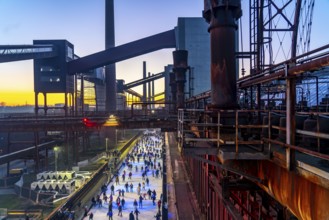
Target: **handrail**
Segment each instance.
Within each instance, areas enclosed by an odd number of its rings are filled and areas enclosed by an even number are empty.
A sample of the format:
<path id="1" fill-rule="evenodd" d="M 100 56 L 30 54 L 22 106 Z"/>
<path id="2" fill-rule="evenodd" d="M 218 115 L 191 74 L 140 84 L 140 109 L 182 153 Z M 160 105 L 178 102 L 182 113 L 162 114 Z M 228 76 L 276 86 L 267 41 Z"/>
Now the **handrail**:
<path id="1" fill-rule="evenodd" d="M 255 118 L 258 114 L 262 112 L 268 115 L 270 111 L 266 110 L 220 110 L 212 111 L 201 109 L 178 109 L 178 137 L 180 145 L 182 146 L 184 142 L 217 142 L 217 147 L 223 144 L 235 146 L 235 152 L 239 154 L 239 145 L 262 144 L 262 140 L 248 140 L 244 141 L 239 139 L 239 133 L 240 129 L 252 128 L 259 129 L 265 128 L 269 128 L 269 124 L 264 125 L 262 124 L 249 124 L 247 125 L 243 124 L 239 124 L 239 114 L 248 113 L 252 113 Z M 217 137 L 207 137 L 203 138 L 197 137 L 186 137 L 185 133 L 189 131 L 193 133 L 193 131 L 184 129 L 187 125 L 191 125 L 204 128 L 205 130 L 197 132 L 201 133 L 205 133 L 207 129 L 216 128 Z M 217 122 L 208 122 L 206 121 L 202 123 L 192 122 L 198 119 L 193 113 L 200 114 L 216 116 L 217 118 Z M 221 131 L 222 128 L 230 128 L 235 130 L 235 135 L 234 140 L 226 140 L 222 138 Z M 235 122 L 229 125 L 221 124 L 221 120 L 222 114 L 227 114 L 227 113 L 231 114 L 235 118 Z M 195 118 L 190 120 L 189 116 L 193 116 Z M 268 129 L 269 133 L 270 135 L 270 129 Z M 198 115 L 196 116 L 202 116 Z"/>
<path id="2" fill-rule="evenodd" d="M 329 155 L 324 154 L 304 148 L 298 146 L 285 143 L 284 143 L 280 141 L 266 138 L 263 138 L 264 141 L 267 142 L 280 145 L 283 147 L 286 147 L 309 155 L 314 156 L 321 159 L 329 160 Z"/>

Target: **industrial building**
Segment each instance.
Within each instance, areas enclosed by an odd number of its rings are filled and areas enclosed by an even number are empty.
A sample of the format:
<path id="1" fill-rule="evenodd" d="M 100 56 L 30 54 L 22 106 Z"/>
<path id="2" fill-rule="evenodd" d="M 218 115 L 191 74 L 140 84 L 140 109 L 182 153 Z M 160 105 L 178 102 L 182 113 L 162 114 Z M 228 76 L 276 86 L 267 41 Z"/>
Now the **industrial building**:
<path id="1" fill-rule="evenodd" d="M 163 185 L 163 202 L 169 205 L 162 207 L 162 219 L 170 219 L 171 214 L 180 219 L 329 219 L 329 182 L 328 155 L 329 123 L 328 113 L 329 101 L 328 77 L 329 57 L 329 44 L 310 51 L 310 33 L 315 0 L 281 2 L 249 0 L 248 11 L 242 13 L 241 0 L 220 1 L 216 0 L 204 1 L 203 18 L 179 18 L 177 24 L 173 29 L 119 46 L 114 45 L 113 0 L 106 0 L 106 46 L 105 50 L 83 57 L 75 56 L 73 43 L 63 40 L 35 40 L 32 45 L 1 46 L 0 63 L 34 58 L 35 90 L 35 113 L 22 117 L 4 115 L 0 120 L 0 132 L 5 136 L 6 152 L 0 156 L 1 162 L 7 164 L 8 174 L 11 161 L 17 158 L 34 158 L 37 170 L 48 166 L 47 159 L 55 140 L 48 140 L 46 132 L 59 131 L 68 166 L 80 163 L 79 154 L 86 149 L 93 134 L 98 134 L 107 150 L 107 138 L 112 137 L 118 130 L 133 129 L 160 128 L 166 136 L 162 159 L 167 162 Z M 115 63 L 124 60 L 165 48 L 173 48 L 173 62 L 164 67 L 164 72 L 152 74 L 146 72 L 146 62 L 143 63 L 143 78 L 129 84 L 115 76 Z M 10 137 L 20 132 L 31 134 L 23 150 L 12 152 L 9 147 L 17 143 Z M 60 92 L 65 94 L 63 106 L 51 107 L 47 105 L 47 93 Z M 56 209 L 48 219 L 54 219 L 54 213 L 62 208 L 70 208 L 75 205 L 81 192 Z M 155 95 L 154 80 L 164 79 L 164 92 Z M 61 109 L 60 115 L 49 115 L 50 108 Z M 39 93 L 44 94 L 44 107 L 38 104 Z M 137 86 L 143 86 L 142 95 L 133 90 Z M 249 27 L 242 26 L 245 15 Z M 104 170 L 100 170 L 95 176 L 101 176 Z M 242 27 L 249 30 L 243 34 Z M 31 51 L 22 53 L 22 48 Z"/>

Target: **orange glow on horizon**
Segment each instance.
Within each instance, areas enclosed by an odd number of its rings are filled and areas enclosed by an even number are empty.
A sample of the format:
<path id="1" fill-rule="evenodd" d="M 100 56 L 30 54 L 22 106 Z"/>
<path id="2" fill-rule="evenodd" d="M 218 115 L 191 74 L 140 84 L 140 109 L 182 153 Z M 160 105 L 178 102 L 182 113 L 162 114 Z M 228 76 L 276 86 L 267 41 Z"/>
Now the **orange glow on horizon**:
<path id="1" fill-rule="evenodd" d="M 34 96 L 34 92 L 32 91 L 0 91 L 0 105 L 11 106 L 33 105 L 35 104 Z M 47 94 L 47 105 L 53 105 L 59 103 L 64 103 L 64 94 Z M 42 94 L 39 94 L 38 101 L 40 106 L 44 104 L 44 99 Z"/>

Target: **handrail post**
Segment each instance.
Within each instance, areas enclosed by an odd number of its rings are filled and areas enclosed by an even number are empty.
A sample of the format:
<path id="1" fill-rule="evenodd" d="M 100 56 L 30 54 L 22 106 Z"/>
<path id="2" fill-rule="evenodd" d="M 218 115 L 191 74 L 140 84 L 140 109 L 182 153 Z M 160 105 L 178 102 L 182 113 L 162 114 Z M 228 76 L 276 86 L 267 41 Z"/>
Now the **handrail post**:
<path id="1" fill-rule="evenodd" d="M 220 113 L 218 110 L 218 117 L 217 115 L 218 120 L 217 124 L 218 122 L 217 133 L 217 147 L 221 146 L 220 145 Z"/>
<path id="2" fill-rule="evenodd" d="M 286 144 L 290 145 L 294 145 L 295 143 L 295 132 L 296 127 L 295 118 L 295 114 L 296 92 L 296 79 L 294 78 L 289 78 L 288 71 L 289 67 L 287 63 L 285 66 L 286 88 Z M 290 148 L 291 147 L 287 147 L 286 150 L 286 168 L 291 171 L 294 167 L 295 161 L 295 150 Z"/>
<path id="3" fill-rule="evenodd" d="M 268 111 L 268 119 L 269 117 L 268 122 L 268 138 L 271 139 L 271 111 Z M 270 141 L 268 147 L 269 153 L 271 153 L 271 143 Z"/>
<path id="4" fill-rule="evenodd" d="M 236 110 L 235 113 L 235 140 L 236 154 L 237 154 L 239 153 L 238 148 L 239 148 L 238 145 L 238 110 Z"/>

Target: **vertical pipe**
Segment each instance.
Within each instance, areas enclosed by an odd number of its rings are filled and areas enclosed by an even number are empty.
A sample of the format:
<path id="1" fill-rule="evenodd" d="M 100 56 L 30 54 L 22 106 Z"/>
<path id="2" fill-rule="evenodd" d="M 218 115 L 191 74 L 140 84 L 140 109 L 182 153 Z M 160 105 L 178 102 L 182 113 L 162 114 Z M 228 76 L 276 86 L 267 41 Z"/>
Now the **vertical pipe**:
<path id="1" fill-rule="evenodd" d="M 211 50 L 211 88 L 212 108 L 233 109 L 238 107 L 237 101 L 236 80 L 237 77 L 235 51 L 236 53 L 236 30 L 237 28 L 236 21 L 241 15 L 241 1 L 219 1 L 210 5 L 205 1 L 204 19 L 210 24 L 208 30 L 210 34 Z"/>
<path id="2" fill-rule="evenodd" d="M 286 78 L 286 143 L 292 145 L 296 144 L 295 143 L 295 132 L 296 126 L 295 117 L 295 113 L 296 91 L 296 87 L 295 89 L 296 80 L 295 78 Z M 290 149 L 292 148 L 287 148 L 286 151 L 286 167 L 288 170 L 292 170 L 294 166 L 295 160 L 295 150 Z M 286 77 L 287 77 L 288 71 L 288 67 L 286 64 Z"/>
<path id="3" fill-rule="evenodd" d="M 64 95 L 64 99 L 65 101 L 64 106 L 65 116 L 68 116 L 68 103 L 67 94 L 69 93 L 65 92 Z"/>
<path id="4" fill-rule="evenodd" d="M 155 83 L 153 79 L 152 84 L 152 100 L 150 100 L 154 102 L 155 100 L 155 88 L 154 87 Z M 153 103 L 152 108 L 154 108 L 155 107 Z M 153 73 L 152 76 L 154 75 Z"/>
<path id="5" fill-rule="evenodd" d="M 37 117 L 38 113 L 38 107 L 39 109 L 38 104 L 38 94 L 40 93 L 36 92 L 35 93 L 35 114 Z"/>
<path id="6" fill-rule="evenodd" d="M 81 92 L 80 96 L 81 102 L 81 113 L 84 114 L 84 77 L 85 76 L 81 75 Z"/>
<path id="7" fill-rule="evenodd" d="M 302 2 L 301 0 L 297 0 L 295 9 L 294 22 L 293 27 L 292 25 L 293 30 L 292 39 L 291 58 L 292 58 L 296 57 L 297 53 L 298 30 L 300 18 L 300 14 Z"/>
<path id="8" fill-rule="evenodd" d="M 115 64 L 110 64 L 105 67 L 105 71 L 106 91 L 106 111 L 107 111 L 111 112 L 116 111 L 116 71 Z M 114 0 L 106 0 L 105 5 L 105 49 L 107 49 L 111 48 L 115 46 L 115 36 L 114 15 Z"/>
<path id="9" fill-rule="evenodd" d="M 170 77 L 170 81 L 171 95 L 171 103 L 172 101 L 173 105 L 170 106 L 172 106 L 172 110 L 174 110 L 176 106 L 176 85 L 175 74 L 174 72 L 170 72 L 169 77 Z"/>
<path id="10" fill-rule="evenodd" d="M 144 83 L 143 86 L 143 100 L 141 101 L 146 102 L 146 96 L 147 98 L 146 89 L 146 83 Z M 146 79 L 146 61 L 143 61 L 143 79 Z"/>
<path id="11" fill-rule="evenodd" d="M 151 82 L 148 82 L 148 98 L 147 99 L 149 103 L 151 100 Z M 148 72 L 148 78 L 150 78 L 151 74 L 152 73 Z"/>
<path id="12" fill-rule="evenodd" d="M 44 99 L 44 112 L 46 116 L 47 114 L 47 109 L 48 111 L 47 102 L 47 94 L 45 93 L 43 93 Z"/>
<path id="13" fill-rule="evenodd" d="M 173 57 L 174 61 L 173 70 L 175 74 L 176 85 L 177 90 L 176 88 L 177 93 L 176 94 L 177 108 L 184 108 L 185 96 L 185 86 L 186 78 L 185 73 L 188 67 L 187 61 L 188 59 L 188 52 L 185 50 L 175 50 L 177 51 L 173 51 Z"/>
<path id="14" fill-rule="evenodd" d="M 77 90 L 78 86 L 77 88 L 78 84 L 77 82 L 78 80 L 78 76 L 79 75 L 75 74 L 74 79 L 74 90 L 75 88 L 74 92 L 75 90 L 74 99 L 74 106 L 75 116 L 79 115 L 78 114 L 78 88 Z"/>
<path id="15" fill-rule="evenodd" d="M 11 142 L 10 144 L 11 133 L 9 132 L 8 131 L 7 140 L 7 152 L 5 153 L 9 154 L 10 152 L 10 146 Z M 9 175 L 10 167 L 10 161 L 8 161 L 7 164 L 7 177 Z"/>

